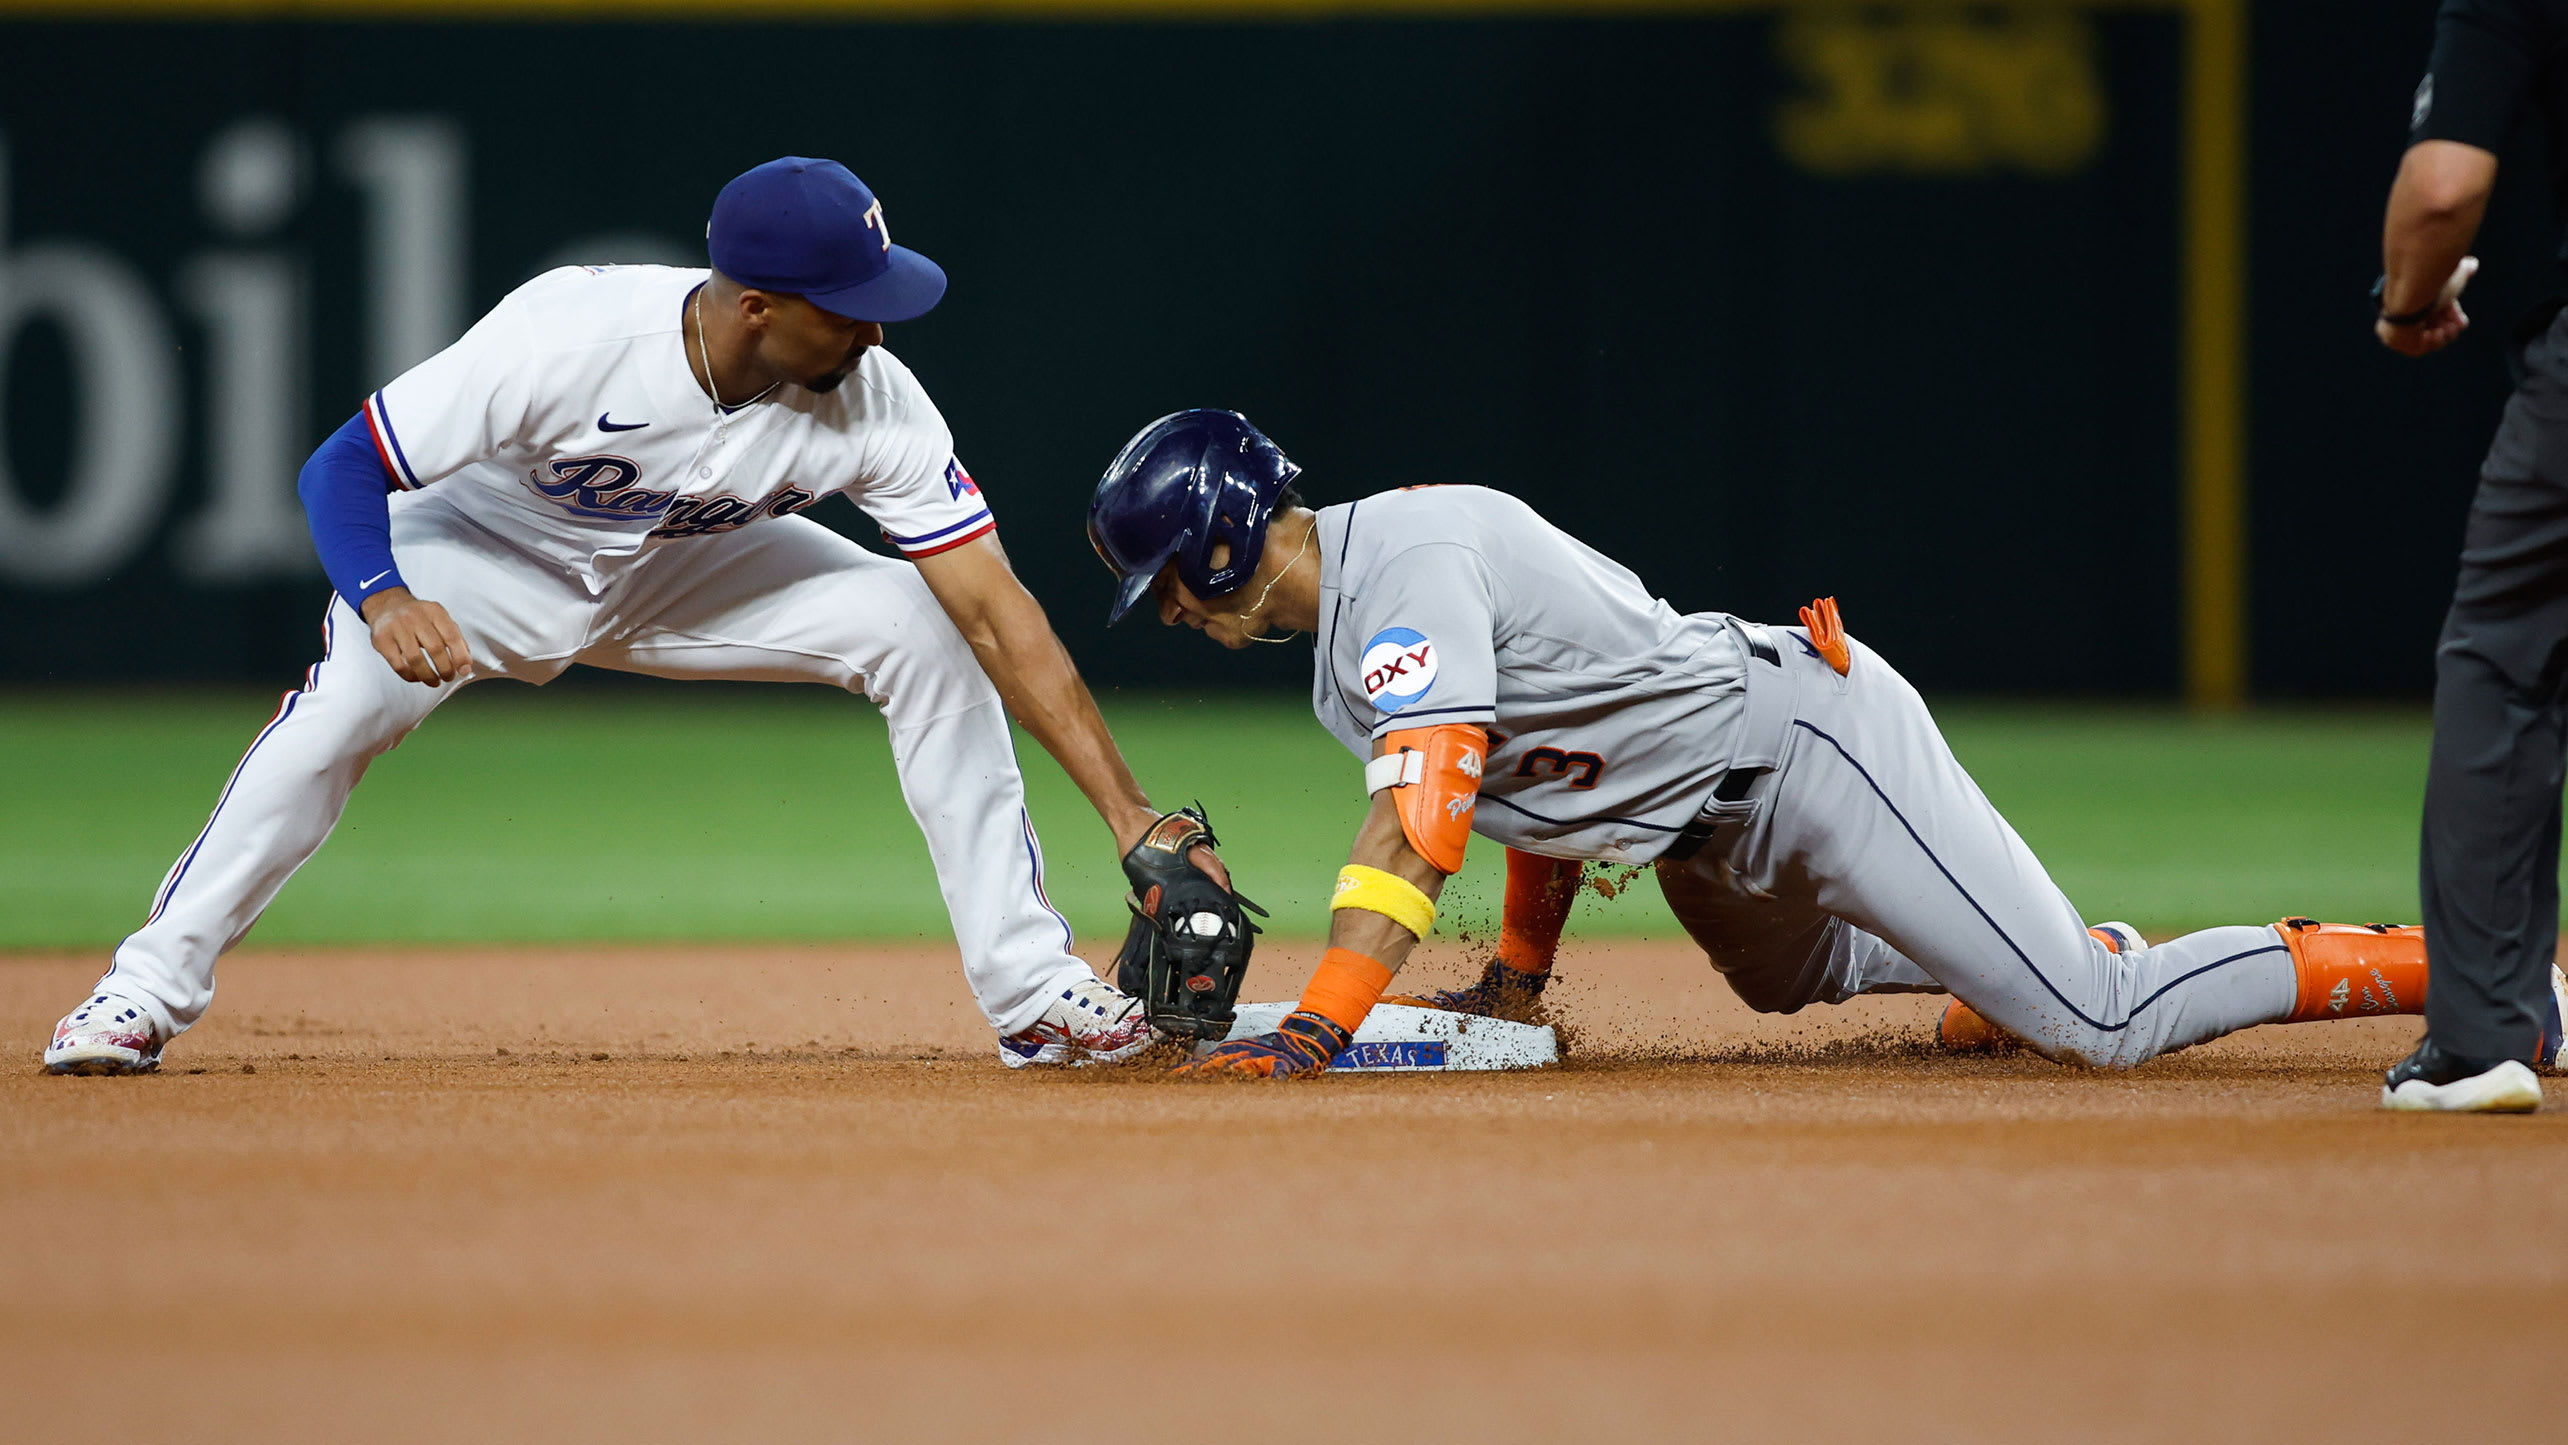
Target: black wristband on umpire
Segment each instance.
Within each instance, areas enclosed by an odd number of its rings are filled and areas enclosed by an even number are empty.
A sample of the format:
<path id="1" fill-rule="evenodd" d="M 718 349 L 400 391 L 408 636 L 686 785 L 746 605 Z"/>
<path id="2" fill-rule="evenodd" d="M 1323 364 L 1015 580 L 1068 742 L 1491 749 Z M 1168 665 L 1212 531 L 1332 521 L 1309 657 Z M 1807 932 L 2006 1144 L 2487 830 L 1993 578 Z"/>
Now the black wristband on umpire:
<path id="1" fill-rule="evenodd" d="M 2376 320 L 2394 327 L 2408 327 L 2417 325 L 2431 318 L 2441 307 L 2440 297 L 2411 312 L 2394 315 L 2379 310 L 2386 292 L 2387 277 L 2384 272 L 2376 281 L 2369 296 L 2376 308 Z"/>

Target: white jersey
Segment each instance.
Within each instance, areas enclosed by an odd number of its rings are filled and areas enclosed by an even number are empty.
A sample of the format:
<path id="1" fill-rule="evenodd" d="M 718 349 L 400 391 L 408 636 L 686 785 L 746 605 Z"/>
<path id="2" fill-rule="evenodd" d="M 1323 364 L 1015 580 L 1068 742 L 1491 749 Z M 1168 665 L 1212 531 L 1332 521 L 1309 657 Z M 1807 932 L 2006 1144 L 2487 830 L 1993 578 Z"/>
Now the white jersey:
<path id="1" fill-rule="evenodd" d="M 663 540 L 727 531 L 800 511 L 833 492 L 844 492 L 911 558 L 932 555 L 994 531 L 995 522 L 975 483 L 953 453 L 950 430 L 911 372 L 884 348 L 872 348 L 841 386 L 824 394 L 785 384 L 761 403 L 718 414 L 689 366 L 683 321 L 691 293 L 709 274 L 698 268 L 573 266 L 546 272 L 512 292 L 461 339 L 369 397 L 365 414 L 384 463 L 400 488 L 470 488 L 463 505 L 474 520 L 526 552 L 557 562 L 598 593 L 622 563 Z"/>
<path id="2" fill-rule="evenodd" d="M 365 418 L 400 493 L 389 498 L 388 543 L 406 581 L 446 610 L 474 658 L 469 676 L 543 684 L 574 664 L 662 677 L 799 682 L 858 691 L 881 707 L 903 796 L 928 845 L 969 984 L 1013 1063 L 1044 1059 L 1049 1042 L 1027 1032 L 1095 980 L 1047 895 L 1007 719 L 995 687 L 915 565 L 875 554 L 797 513 L 832 491 L 847 493 L 913 559 L 989 534 L 991 514 L 952 453 L 949 431 L 908 370 L 879 347 L 835 390 L 818 394 L 791 385 L 720 420 L 685 360 L 680 319 L 703 270 L 576 267 L 546 273 L 510 295 L 458 342 L 368 398 Z M 203 831 L 168 873 L 145 925 L 121 945 L 110 973 L 117 996 L 143 1003 L 164 1040 L 193 1023 L 212 999 L 215 965 L 329 833 L 366 766 L 461 689 L 405 682 L 373 646 L 367 624 L 344 597 L 332 598 L 324 657 L 253 742 Z"/>

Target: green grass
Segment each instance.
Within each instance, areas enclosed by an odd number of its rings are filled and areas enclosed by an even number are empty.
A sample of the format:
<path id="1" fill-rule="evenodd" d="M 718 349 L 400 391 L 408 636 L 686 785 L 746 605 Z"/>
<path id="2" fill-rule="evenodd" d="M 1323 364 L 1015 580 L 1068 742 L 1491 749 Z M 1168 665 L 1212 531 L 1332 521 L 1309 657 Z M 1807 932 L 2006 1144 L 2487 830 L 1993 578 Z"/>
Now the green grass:
<path id="1" fill-rule="evenodd" d="M 2123 918 L 2154 933 L 2304 914 L 2345 921 L 2413 921 L 2416 915 L 2416 847 L 2430 725 L 2426 709 L 2274 710 L 2227 718 L 2193 718 L 2175 709 L 2037 708 L 1965 704 L 1936 709 L 1957 754 L 2088 919 Z"/>
<path id="2" fill-rule="evenodd" d="M 371 770 L 332 841 L 289 885 L 258 928 L 262 942 L 695 939 L 935 938 L 948 933 L 925 850 L 896 790 L 881 722 L 862 701 L 819 689 L 532 690 L 504 683 L 471 688 Z M 2124 917 L 2154 932 L 2302 912 L 2346 919 L 2413 918 L 2415 831 L 2428 726 L 2423 711 L 2275 711 L 2202 721 L 2168 710 L 1956 704 L 1940 710 L 1957 751 L 2089 917 Z M 0 746 L 20 764 L 0 793 L 0 947 L 107 947 L 139 921 L 164 870 L 194 834 L 273 696 L 226 694 L 0 694 Z M 1141 697 L 1108 701 L 1110 721 L 1155 799 L 1206 801 L 1245 889 L 1272 909 L 1279 934 L 1313 936 L 1324 926 L 1326 893 L 1363 803 L 1355 764 L 1292 699 L 1202 701 Z M 1122 884 L 1103 827 L 1040 750 L 1020 739 L 1054 899 L 1087 937 L 1120 932 Z M 1652 888 L 1582 903 L 1578 931 L 1655 935 L 1675 932 Z M 1469 928 L 1492 920 L 1501 852 L 1481 841 L 1447 915 Z"/>

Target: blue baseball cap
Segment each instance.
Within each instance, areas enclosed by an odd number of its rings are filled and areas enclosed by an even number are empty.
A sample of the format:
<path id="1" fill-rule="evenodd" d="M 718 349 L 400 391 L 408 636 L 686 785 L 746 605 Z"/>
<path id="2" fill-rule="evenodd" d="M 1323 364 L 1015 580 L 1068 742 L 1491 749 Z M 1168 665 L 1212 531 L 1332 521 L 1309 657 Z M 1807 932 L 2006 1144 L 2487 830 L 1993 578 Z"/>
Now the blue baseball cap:
<path id="1" fill-rule="evenodd" d="M 934 308 L 946 290 L 947 278 L 940 267 L 916 251 L 892 244 L 879 200 L 853 173 L 836 161 L 790 156 L 764 163 L 732 179 L 717 196 L 707 228 L 708 253 L 715 269 L 746 288 L 797 294 L 821 309 L 850 320 L 889 323 L 911 320 Z"/>

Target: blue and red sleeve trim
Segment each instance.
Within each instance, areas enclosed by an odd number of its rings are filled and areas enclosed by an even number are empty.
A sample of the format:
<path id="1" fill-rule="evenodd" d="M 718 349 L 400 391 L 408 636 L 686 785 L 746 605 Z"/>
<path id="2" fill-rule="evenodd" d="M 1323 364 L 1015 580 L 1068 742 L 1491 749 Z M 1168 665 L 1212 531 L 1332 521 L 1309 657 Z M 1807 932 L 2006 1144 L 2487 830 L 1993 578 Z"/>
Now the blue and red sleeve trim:
<path id="1" fill-rule="evenodd" d="M 964 520 L 916 537 L 904 537 L 884 531 L 884 538 L 913 560 L 929 557 L 967 544 L 996 531 L 995 521 L 988 509 L 984 508 Z"/>
<path id="2" fill-rule="evenodd" d="M 407 462 L 385 406 L 382 393 L 378 390 L 367 397 L 363 415 L 377 455 L 392 485 L 403 490 L 415 490 L 421 485 Z"/>

